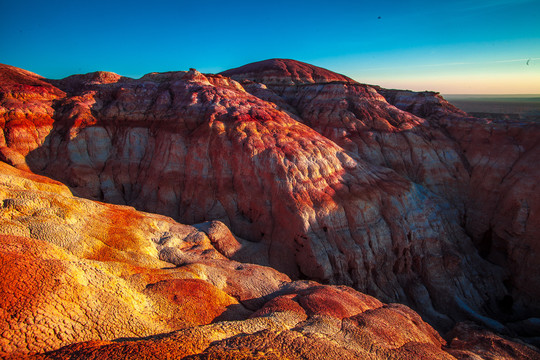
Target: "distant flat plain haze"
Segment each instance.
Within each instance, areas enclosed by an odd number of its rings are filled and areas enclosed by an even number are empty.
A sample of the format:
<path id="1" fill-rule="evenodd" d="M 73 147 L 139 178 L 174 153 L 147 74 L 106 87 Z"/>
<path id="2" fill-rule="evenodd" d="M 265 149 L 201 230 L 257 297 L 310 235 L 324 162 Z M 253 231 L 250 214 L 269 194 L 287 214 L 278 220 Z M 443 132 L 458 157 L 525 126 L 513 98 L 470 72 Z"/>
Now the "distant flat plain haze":
<path id="1" fill-rule="evenodd" d="M 467 112 L 474 116 L 502 118 L 508 118 L 518 120 L 525 120 L 540 121 L 540 94 L 529 94 L 489 95 L 453 94 L 447 94 L 442 96 L 451 103 L 462 110 Z"/>

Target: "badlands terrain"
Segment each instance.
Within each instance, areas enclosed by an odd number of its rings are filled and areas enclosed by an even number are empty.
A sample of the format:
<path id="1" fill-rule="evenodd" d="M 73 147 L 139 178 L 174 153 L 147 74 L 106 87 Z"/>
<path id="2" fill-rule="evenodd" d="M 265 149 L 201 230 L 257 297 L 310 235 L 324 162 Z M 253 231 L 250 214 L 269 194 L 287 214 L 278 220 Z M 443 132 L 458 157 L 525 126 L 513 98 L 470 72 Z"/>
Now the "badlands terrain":
<path id="1" fill-rule="evenodd" d="M 272 59 L 215 74 L 202 74 L 195 70 L 148 74 L 137 80 L 104 71 L 53 80 L 7 65 L 0 65 L 0 358 L 16 359 L 540 359 L 540 166 L 540 123 L 472 117 L 449 103 L 437 93 L 391 90 L 359 83 L 343 75 L 293 60 Z"/>

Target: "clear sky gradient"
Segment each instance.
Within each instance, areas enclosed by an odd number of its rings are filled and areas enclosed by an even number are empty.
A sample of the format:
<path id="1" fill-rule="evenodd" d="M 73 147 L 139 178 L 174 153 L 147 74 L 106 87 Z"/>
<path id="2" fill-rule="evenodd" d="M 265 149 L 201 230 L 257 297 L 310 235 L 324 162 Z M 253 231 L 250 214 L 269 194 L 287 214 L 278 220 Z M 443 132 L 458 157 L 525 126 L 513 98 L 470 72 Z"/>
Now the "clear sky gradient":
<path id="1" fill-rule="evenodd" d="M 217 72 L 267 58 L 291 58 L 327 68 L 347 75 L 361 82 L 392 88 L 439 91 L 443 93 L 520 94 L 540 94 L 540 0 L 369 1 L 227 1 L 53 1 L 1 0 L 0 5 L 0 62 L 29 70 L 49 78 L 60 78 L 76 73 L 84 73 L 99 70 L 112 71 L 125 76 L 139 77 L 148 72 L 183 70 L 193 67 L 202 72 Z"/>

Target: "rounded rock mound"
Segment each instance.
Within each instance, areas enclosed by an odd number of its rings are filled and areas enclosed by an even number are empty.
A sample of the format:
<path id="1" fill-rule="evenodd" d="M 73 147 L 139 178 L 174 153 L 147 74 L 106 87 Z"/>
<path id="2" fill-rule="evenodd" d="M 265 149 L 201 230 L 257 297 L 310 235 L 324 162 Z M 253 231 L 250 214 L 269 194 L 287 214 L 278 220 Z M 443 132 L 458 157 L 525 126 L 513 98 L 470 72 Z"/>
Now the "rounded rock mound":
<path id="1" fill-rule="evenodd" d="M 312 65 L 295 60 L 285 59 L 269 59 L 225 71 L 220 74 L 231 78 L 238 81 L 247 80 L 263 83 L 267 85 L 297 85 L 317 83 L 341 82 L 356 83 L 354 80 L 346 76 Z"/>

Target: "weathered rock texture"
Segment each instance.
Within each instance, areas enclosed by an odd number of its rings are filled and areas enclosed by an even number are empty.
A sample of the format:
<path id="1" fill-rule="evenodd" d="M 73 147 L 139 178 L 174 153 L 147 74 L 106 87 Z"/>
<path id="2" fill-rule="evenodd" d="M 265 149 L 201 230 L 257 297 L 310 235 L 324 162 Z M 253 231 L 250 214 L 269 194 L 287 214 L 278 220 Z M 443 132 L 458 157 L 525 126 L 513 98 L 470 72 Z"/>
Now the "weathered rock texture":
<path id="1" fill-rule="evenodd" d="M 368 358 L 373 359 L 455 359 L 450 353 L 470 354 L 519 350 L 524 359 L 538 359 L 538 353 L 532 348 L 489 333 L 496 346 L 491 348 L 488 342 L 481 347 L 460 338 L 455 349 L 447 348 L 444 340 L 412 310 L 403 305 L 383 303 L 348 287 L 323 285 L 310 281 L 291 281 L 287 276 L 269 268 L 228 260 L 213 247 L 231 242 L 234 237 L 222 223 L 205 223 L 196 227 L 179 224 L 166 217 L 139 212 L 124 206 L 110 205 L 73 197 L 65 186 L 53 180 L 18 170 L 0 162 L 0 329 L 0 355 L 8 359 L 103 359 L 226 358 L 322 359 L 330 356 L 346 359 Z"/>
<path id="2" fill-rule="evenodd" d="M 540 126 L 534 123 L 502 122 L 473 118 L 450 104 L 436 93 L 389 90 L 357 83 L 343 77 L 328 75 L 325 70 L 312 67 L 317 76 L 306 77 L 304 82 L 286 85 L 280 76 L 289 78 L 291 71 L 280 71 L 289 60 L 270 60 L 227 71 L 223 74 L 239 80 L 248 92 L 272 102 L 296 116 L 298 120 L 308 125 L 344 148 L 373 164 L 390 168 L 416 184 L 420 184 L 444 199 L 457 214 L 457 220 L 476 246 L 481 256 L 505 270 L 504 284 L 508 292 L 499 302 L 503 311 L 518 318 L 539 312 L 540 278 L 537 271 L 540 240 L 540 193 L 537 188 L 540 171 L 536 165 L 540 157 Z M 257 66 L 261 69 L 258 73 L 254 70 Z"/>
<path id="3" fill-rule="evenodd" d="M 66 187 L 51 180 L 22 172 L 0 162 L 0 237 L 1 241 L 0 314 L 0 352 L 39 351 L 54 349 L 76 341 L 146 336 L 177 329 L 187 325 L 208 323 L 218 317 L 229 316 L 242 318 L 251 313 L 233 297 L 224 292 L 225 284 L 235 292 L 235 284 L 226 280 L 232 273 L 222 262 L 230 267 L 236 265 L 217 252 L 206 235 L 193 227 L 179 224 L 166 217 L 138 212 L 131 208 L 102 204 L 73 197 Z M 253 265 L 243 265 L 244 270 L 238 270 L 234 277 L 247 272 L 253 277 L 242 288 L 243 299 L 258 298 L 276 289 L 280 283 L 290 279 L 274 270 Z M 174 265 L 185 265 L 180 269 L 164 271 Z M 197 260 L 197 268 L 190 267 Z M 212 302 L 206 304 L 206 298 L 211 298 Z"/>
<path id="4" fill-rule="evenodd" d="M 504 284 L 508 289 L 511 297 L 507 298 L 508 311 L 515 314 L 534 313 L 538 314 L 540 310 L 540 277 L 538 273 L 538 255 L 540 251 L 540 192 L 538 187 L 540 176 L 540 169 L 537 165 L 540 161 L 540 127 L 538 123 L 529 123 L 506 121 L 494 121 L 487 119 L 464 118 L 463 113 L 434 93 L 418 93 L 390 90 L 381 90 L 382 94 L 398 107 L 424 117 L 444 131 L 460 148 L 462 161 L 470 173 L 465 193 L 464 227 L 478 248 L 481 256 L 510 272 Z"/>
<path id="5" fill-rule="evenodd" d="M 311 279 L 324 283 L 349 285 L 383 300 L 408 304 L 439 329 L 450 329 L 456 321 L 473 320 L 498 332 L 513 333 L 504 323 L 526 319 L 540 309 L 538 262 L 538 170 L 533 166 L 539 158 L 539 125 L 472 119 L 432 93 L 398 92 L 360 84 L 344 76 L 293 60 L 271 60 L 213 75 L 203 75 L 196 71 L 149 74 L 137 80 L 102 72 L 51 80 L 3 64 L 0 69 L 0 159 L 22 169 L 45 175 L 65 183 L 78 196 L 165 215 L 194 226 L 180 225 L 168 218 L 137 212 L 130 208 L 101 205 L 64 194 L 67 207 L 85 207 L 84 215 L 72 218 L 57 214 L 64 205 L 48 202 L 42 213 L 27 209 L 25 195 L 8 194 L 3 233 L 49 241 L 81 259 L 156 269 L 164 262 L 181 266 L 197 276 L 142 271 L 130 274 L 141 284 L 143 298 L 159 296 L 168 312 L 185 305 L 170 293 L 193 294 L 194 315 L 184 314 L 181 323 L 207 323 L 224 313 L 234 316 L 257 310 L 267 301 L 260 298 L 275 291 L 287 277 L 262 266 L 239 265 L 231 260 L 269 265 L 295 279 Z M 197 313 L 197 301 L 207 293 L 219 300 L 208 316 Z M 140 336 L 166 330 L 145 328 L 144 321 L 160 324 L 153 319 L 140 319 Z M 132 335 L 118 324 L 109 338 Z M 60 238 L 55 238 L 52 222 L 59 221 Z M 207 287 L 198 281 L 212 279 Z M 245 271 L 246 277 L 239 277 L 236 271 Z"/>

